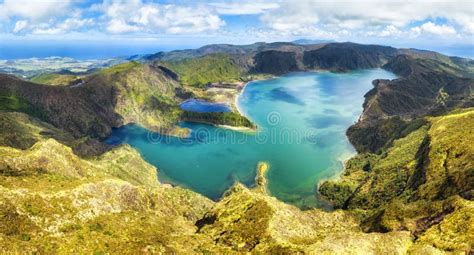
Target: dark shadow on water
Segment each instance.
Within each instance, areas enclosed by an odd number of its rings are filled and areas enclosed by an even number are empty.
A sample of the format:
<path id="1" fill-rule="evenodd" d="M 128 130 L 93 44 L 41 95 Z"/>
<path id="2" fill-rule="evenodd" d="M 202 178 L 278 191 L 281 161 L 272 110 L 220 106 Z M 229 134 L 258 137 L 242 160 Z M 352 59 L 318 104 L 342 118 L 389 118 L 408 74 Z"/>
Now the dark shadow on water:
<path id="1" fill-rule="evenodd" d="M 285 88 L 281 87 L 273 89 L 270 91 L 269 92 L 269 97 L 275 100 L 281 101 L 289 103 L 298 105 L 303 106 L 305 105 L 305 103 L 285 90 Z"/>
<path id="2" fill-rule="evenodd" d="M 332 147 L 330 146 L 336 144 L 339 140 L 344 138 L 345 137 L 341 136 L 340 132 L 332 131 L 328 131 L 326 132 L 322 132 L 322 133 L 311 136 L 306 137 L 306 140 L 311 143 L 314 147 L 321 149 Z"/>
<path id="3" fill-rule="evenodd" d="M 337 115 L 341 114 L 336 110 L 332 109 L 324 109 L 323 112 L 325 114 L 332 114 Z"/>
<path id="4" fill-rule="evenodd" d="M 336 115 L 335 115 L 316 114 L 306 119 L 308 125 L 314 128 L 319 129 L 323 129 L 327 128 L 331 126 L 348 126 L 351 122 L 351 120 L 347 118 Z"/>

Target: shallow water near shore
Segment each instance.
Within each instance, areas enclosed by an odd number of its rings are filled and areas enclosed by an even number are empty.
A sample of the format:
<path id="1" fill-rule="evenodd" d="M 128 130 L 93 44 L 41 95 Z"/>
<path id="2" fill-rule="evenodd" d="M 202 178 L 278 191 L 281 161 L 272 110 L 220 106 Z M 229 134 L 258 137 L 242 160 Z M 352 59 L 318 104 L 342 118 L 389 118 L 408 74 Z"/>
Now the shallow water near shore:
<path id="1" fill-rule="evenodd" d="M 219 103 L 215 103 L 202 100 L 198 99 L 189 99 L 182 103 L 181 103 L 180 107 L 181 109 L 186 111 L 203 112 L 230 112 L 231 110 L 229 106 L 225 104 Z"/>
<path id="2" fill-rule="evenodd" d="M 293 73 L 275 79 L 252 82 L 247 85 L 237 101 L 240 111 L 258 125 L 258 131 L 254 133 L 245 133 L 198 123 L 180 123 L 192 130 L 191 137 L 183 139 L 165 136 L 149 131 L 136 125 L 128 125 L 114 130 L 107 143 L 127 143 L 139 150 L 143 157 L 158 168 L 160 181 L 181 185 L 214 199 L 218 199 L 237 180 L 249 186 L 254 185 L 257 163 L 261 161 L 269 162 L 270 168 L 267 173 L 268 187 L 272 195 L 283 201 L 291 203 L 303 208 L 322 206 L 315 195 L 316 186 L 319 181 L 335 176 L 343 169 L 343 161 L 356 153 L 344 134 L 348 127 L 354 123 L 362 112 L 363 95 L 372 88 L 371 80 L 397 78 L 392 73 L 379 69 L 344 73 L 314 72 Z"/>

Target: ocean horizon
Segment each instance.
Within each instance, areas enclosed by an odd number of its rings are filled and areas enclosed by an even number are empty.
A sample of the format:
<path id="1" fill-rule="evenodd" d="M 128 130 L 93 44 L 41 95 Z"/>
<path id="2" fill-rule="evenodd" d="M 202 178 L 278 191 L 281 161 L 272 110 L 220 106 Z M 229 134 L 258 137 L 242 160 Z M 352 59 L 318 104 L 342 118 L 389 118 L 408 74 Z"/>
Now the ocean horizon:
<path id="1" fill-rule="evenodd" d="M 67 57 L 79 60 L 104 59 L 133 56 L 134 55 L 151 54 L 163 51 L 167 51 L 198 48 L 205 45 L 170 45 L 151 43 L 119 44 L 97 43 L 98 42 L 86 43 L 54 42 L 41 42 L 43 43 L 33 42 L 19 43 L 15 41 L 8 41 L 6 42 L 0 42 L 0 59 L 5 60 L 10 60 L 34 58 L 59 57 Z M 418 49 L 435 51 L 450 56 L 456 56 L 474 59 L 474 44 L 469 45 L 437 46 L 426 46 L 412 47 Z M 390 45 L 386 45 L 398 48 L 405 48 L 404 46 Z"/>

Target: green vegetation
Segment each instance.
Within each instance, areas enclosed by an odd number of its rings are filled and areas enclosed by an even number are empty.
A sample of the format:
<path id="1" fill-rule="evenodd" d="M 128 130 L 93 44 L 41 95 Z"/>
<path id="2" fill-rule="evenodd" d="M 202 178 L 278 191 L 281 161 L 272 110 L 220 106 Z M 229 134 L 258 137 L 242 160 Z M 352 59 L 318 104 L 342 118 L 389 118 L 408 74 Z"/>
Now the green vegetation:
<path id="1" fill-rule="evenodd" d="M 184 121 L 195 122 L 199 122 L 212 124 L 217 125 L 227 125 L 237 127 L 242 127 L 255 128 L 254 124 L 244 116 L 240 115 L 239 113 L 229 112 L 191 112 L 185 111 L 181 113 L 180 119 Z"/>
<path id="2" fill-rule="evenodd" d="M 31 105 L 25 100 L 14 95 L 0 95 L 0 110 L 5 111 L 16 111 L 23 112 L 30 111 L 31 109 Z"/>
<path id="3" fill-rule="evenodd" d="M 474 137 L 470 129 L 463 128 L 474 124 L 474 109 L 468 109 L 435 118 L 429 118 L 428 124 L 412 132 L 404 138 L 396 140 L 388 150 L 380 155 L 370 154 L 364 154 L 353 158 L 346 164 L 346 171 L 343 175 L 341 180 L 325 182 L 320 188 L 320 192 L 334 202 L 337 207 L 362 208 L 376 208 L 396 197 L 401 196 L 407 199 L 415 199 L 424 198 L 432 200 L 444 198 L 471 190 L 474 184 L 474 173 L 471 159 L 474 155 L 474 147 L 469 143 Z"/>
<path id="4" fill-rule="evenodd" d="M 205 238 L 185 237 L 196 230 L 193 222 L 203 215 L 204 211 L 209 209 L 213 202 L 197 194 L 180 188 L 168 188 L 159 186 L 156 176 L 156 169 L 141 159 L 139 153 L 127 146 L 119 147 L 97 158 L 86 160 L 77 157 L 70 149 L 52 139 L 38 141 L 32 148 L 23 151 L 0 146 L 0 249 L 2 253 L 28 252 L 59 253 L 74 251 L 82 253 L 92 253 L 99 250 L 109 252 L 132 253 L 145 248 L 154 251 L 170 252 L 189 251 L 188 244 L 197 245 L 195 239 L 200 240 L 200 244 L 206 243 Z M 171 236 L 182 236 L 178 240 Z M 180 233 L 187 233 L 183 237 Z"/>
<path id="5" fill-rule="evenodd" d="M 63 141 L 73 141 L 72 137 L 63 131 L 56 128 L 35 118 L 19 112 L 4 112 L 0 111 L 0 146 L 6 146 L 23 149 L 26 149 L 30 147 L 35 143 L 42 139 L 49 138 L 54 138 Z"/>
<path id="6" fill-rule="evenodd" d="M 156 131 L 159 130 L 168 129 L 173 127 L 179 115 L 179 107 L 176 92 L 180 86 L 176 81 L 168 77 L 162 70 L 150 65 L 143 65 L 133 61 L 114 66 L 100 71 L 88 78 L 88 82 L 100 85 L 106 87 L 111 87 L 120 94 L 120 99 L 114 106 L 115 110 L 123 119 L 125 123 L 138 123 L 145 127 Z"/>
<path id="7" fill-rule="evenodd" d="M 35 76 L 30 79 L 30 81 L 37 83 L 49 85 L 69 85 L 70 83 L 78 78 L 76 75 L 62 74 L 47 73 L 43 73 Z"/>
<path id="8" fill-rule="evenodd" d="M 186 59 L 178 61 L 168 62 L 164 62 L 165 66 L 179 74 L 181 83 L 184 85 L 203 87 L 209 83 L 216 82 L 234 82 L 239 80 L 241 75 L 239 68 L 233 59 L 229 55 L 223 54 L 211 54 L 202 57 Z"/>
<path id="9" fill-rule="evenodd" d="M 46 118 L 44 112 L 40 109 L 32 106 L 29 102 L 22 98 L 18 96 L 12 94 L 6 93 L 0 93 L 0 111 L 17 112 L 23 112 L 29 114 L 29 115 L 41 118 Z"/>

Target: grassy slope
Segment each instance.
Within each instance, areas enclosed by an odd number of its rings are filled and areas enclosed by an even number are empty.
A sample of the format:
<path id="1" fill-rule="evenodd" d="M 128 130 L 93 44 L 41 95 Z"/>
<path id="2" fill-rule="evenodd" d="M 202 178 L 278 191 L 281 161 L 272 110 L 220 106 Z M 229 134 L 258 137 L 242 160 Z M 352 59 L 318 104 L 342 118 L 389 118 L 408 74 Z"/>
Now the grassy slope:
<path id="1" fill-rule="evenodd" d="M 212 82 L 231 82 L 238 81 L 241 75 L 241 72 L 238 67 L 230 56 L 225 54 L 212 54 L 201 57 L 185 59 L 183 60 L 163 63 L 166 66 L 180 75 L 180 80 L 183 85 L 197 86 L 201 87 Z"/>
<path id="2" fill-rule="evenodd" d="M 268 253 L 297 251 L 316 252 L 354 251 L 375 252 L 380 251 L 405 252 L 411 242 L 407 232 L 396 232 L 388 234 L 365 234 L 358 228 L 358 219 L 349 213 L 340 211 L 332 213 L 315 210 L 303 212 L 295 207 L 283 203 L 265 194 L 263 189 L 250 190 L 239 184 L 235 185 L 222 201 L 216 204 L 189 190 L 160 186 L 156 179 L 156 169 L 142 160 L 136 151 L 127 146 L 117 148 L 99 157 L 87 160 L 79 158 L 72 153 L 71 149 L 51 139 L 39 141 L 26 151 L 0 146 L 0 253 L 26 252 L 53 253 L 113 253 L 130 254 L 138 252 L 165 253 L 222 253 L 251 251 Z"/>
<path id="3" fill-rule="evenodd" d="M 30 147 L 35 143 L 42 139 L 49 138 L 55 138 L 62 141 L 71 141 L 73 140 L 72 136 L 63 131 L 56 128 L 49 124 L 42 122 L 35 118 L 25 114 L 17 112 L 8 112 L 0 111 L 0 146 L 6 146 L 23 149 L 26 149 Z"/>
<path id="4" fill-rule="evenodd" d="M 33 116 L 41 118 L 46 118 L 45 114 L 42 110 L 35 107 L 26 100 L 21 97 L 14 94 L 15 93 L 1 92 L 0 90 L 0 111 L 11 112 L 22 112 L 30 115 Z"/>
<path id="5" fill-rule="evenodd" d="M 71 82 L 77 79 L 77 76 L 73 75 L 63 74 L 40 74 L 31 78 L 30 81 L 37 83 L 49 85 L 67 85 Z"/>
<path id="6" fill-rule="evenodd" d="M 156 178 L 156 169 L 142 160 L 139 153 L 127 146 L 117 148 L 95 159 L 83 160 L 74 155 L 69 148 L 51 139 L 38 142 L 30 149 L 23 151 L 0 146 L 0 244 L 0 253 L 17 252 L 28 253 L 33 251 L 43 253 L 91 253 L 98 252 L 131 253 L 148 248 L 152 252 L 185 252 L 191 244 L 211 242 L 204 237 L 190 236 L 195 230 L 193 223 L 212 203 L 202 196 L 180 188 L 166 188 L 159 185 Z M 178 239 L 169 236 L 180 235 Z"/>

